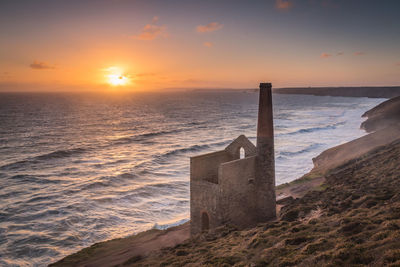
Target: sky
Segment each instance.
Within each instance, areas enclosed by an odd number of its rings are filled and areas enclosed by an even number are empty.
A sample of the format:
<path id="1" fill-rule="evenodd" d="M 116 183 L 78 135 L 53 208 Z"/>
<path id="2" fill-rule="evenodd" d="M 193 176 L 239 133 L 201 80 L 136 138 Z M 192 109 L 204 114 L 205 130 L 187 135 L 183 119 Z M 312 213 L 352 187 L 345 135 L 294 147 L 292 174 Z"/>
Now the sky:
<path id="1" fill-rule="evenodd" d="M 384 86 L 400 85 L 400 1 L 396 0 L 226 0 L 141 0 L 0 0 L 0 91 L 64 91 L 109 90 L 113 91 L 166 90 L 181 88 L 256 88 L 260 82 L 271 82 L 274 87 L 345 86 Z"/>

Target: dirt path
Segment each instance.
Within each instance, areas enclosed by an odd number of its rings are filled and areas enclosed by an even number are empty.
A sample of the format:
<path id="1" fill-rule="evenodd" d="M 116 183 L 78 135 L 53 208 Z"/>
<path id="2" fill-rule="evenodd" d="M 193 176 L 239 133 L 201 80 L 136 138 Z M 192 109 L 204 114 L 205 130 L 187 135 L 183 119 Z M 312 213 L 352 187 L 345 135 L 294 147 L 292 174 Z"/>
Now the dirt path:
<path id="1" fill-rule="evenodd" d="M 172 247 L 190 238 L 189 223 L 185 223 L 185 224 L 165 230 L 157 230 L 155 229 L 140 233 L 136 235 L 124 238 L 116 239 L 95 244 L 76 253 L 69 256 L 50 266 L 83 266 L 92 267 L 113 266 L 131 262 L 134 262 L 144 256 L 153 251 L 168 247 Z"/>

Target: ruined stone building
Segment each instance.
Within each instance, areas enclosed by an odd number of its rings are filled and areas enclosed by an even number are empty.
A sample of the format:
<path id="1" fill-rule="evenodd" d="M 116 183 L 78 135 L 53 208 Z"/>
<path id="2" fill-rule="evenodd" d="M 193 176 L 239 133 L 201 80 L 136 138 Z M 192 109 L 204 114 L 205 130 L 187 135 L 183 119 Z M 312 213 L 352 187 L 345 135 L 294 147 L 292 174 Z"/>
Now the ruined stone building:
<path id="1" fill-rule="evenodd" d="M 276 218 L 275 190 L 274 145 L 271 83 L 260 83 L 259 106 L 257 130 L 257 146 L 255 146 L 242 134 L 223 150 L 190 158 L 190 187 L 191 235 L 226 224 L 231 224 L 241 228 L 251 227 L 260 222 L 264 222 Z M 239 156 L 244 149 L 244 158 Z"/>

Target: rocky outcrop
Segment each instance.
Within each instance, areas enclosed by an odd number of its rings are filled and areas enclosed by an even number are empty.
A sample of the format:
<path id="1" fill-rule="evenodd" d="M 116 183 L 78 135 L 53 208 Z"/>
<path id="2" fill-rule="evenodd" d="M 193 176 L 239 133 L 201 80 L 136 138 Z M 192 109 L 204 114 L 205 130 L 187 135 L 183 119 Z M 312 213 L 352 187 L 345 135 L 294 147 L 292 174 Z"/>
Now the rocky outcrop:
<path id="1" fill-rule="evenodd" d="M 388 100 L 368 111 L 363 114 L 363 117 L 369 118 L 361 124 L 361 128 L 367 131 L 367 132 L 371 132 L 386 128 L 392 126 L 400 124 L 400 96 L 393 98 Z"/>

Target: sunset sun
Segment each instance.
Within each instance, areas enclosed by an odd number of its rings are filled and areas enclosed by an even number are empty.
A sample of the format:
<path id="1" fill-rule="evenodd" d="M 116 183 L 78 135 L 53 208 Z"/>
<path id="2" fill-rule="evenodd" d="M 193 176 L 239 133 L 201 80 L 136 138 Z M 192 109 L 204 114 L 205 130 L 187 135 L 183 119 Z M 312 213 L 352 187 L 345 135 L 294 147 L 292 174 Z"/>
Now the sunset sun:
<path id="1" fill-rule="evenodd" d="M 123 70 L 117 67 L 111 67 L 107 69 L 106 68 L 107 73 L 106 77 L 109 84 L 113 86 L 122 86 L 127 85 L 130 83 L 130 79 L 128 75 L 124 74 Z"/>

